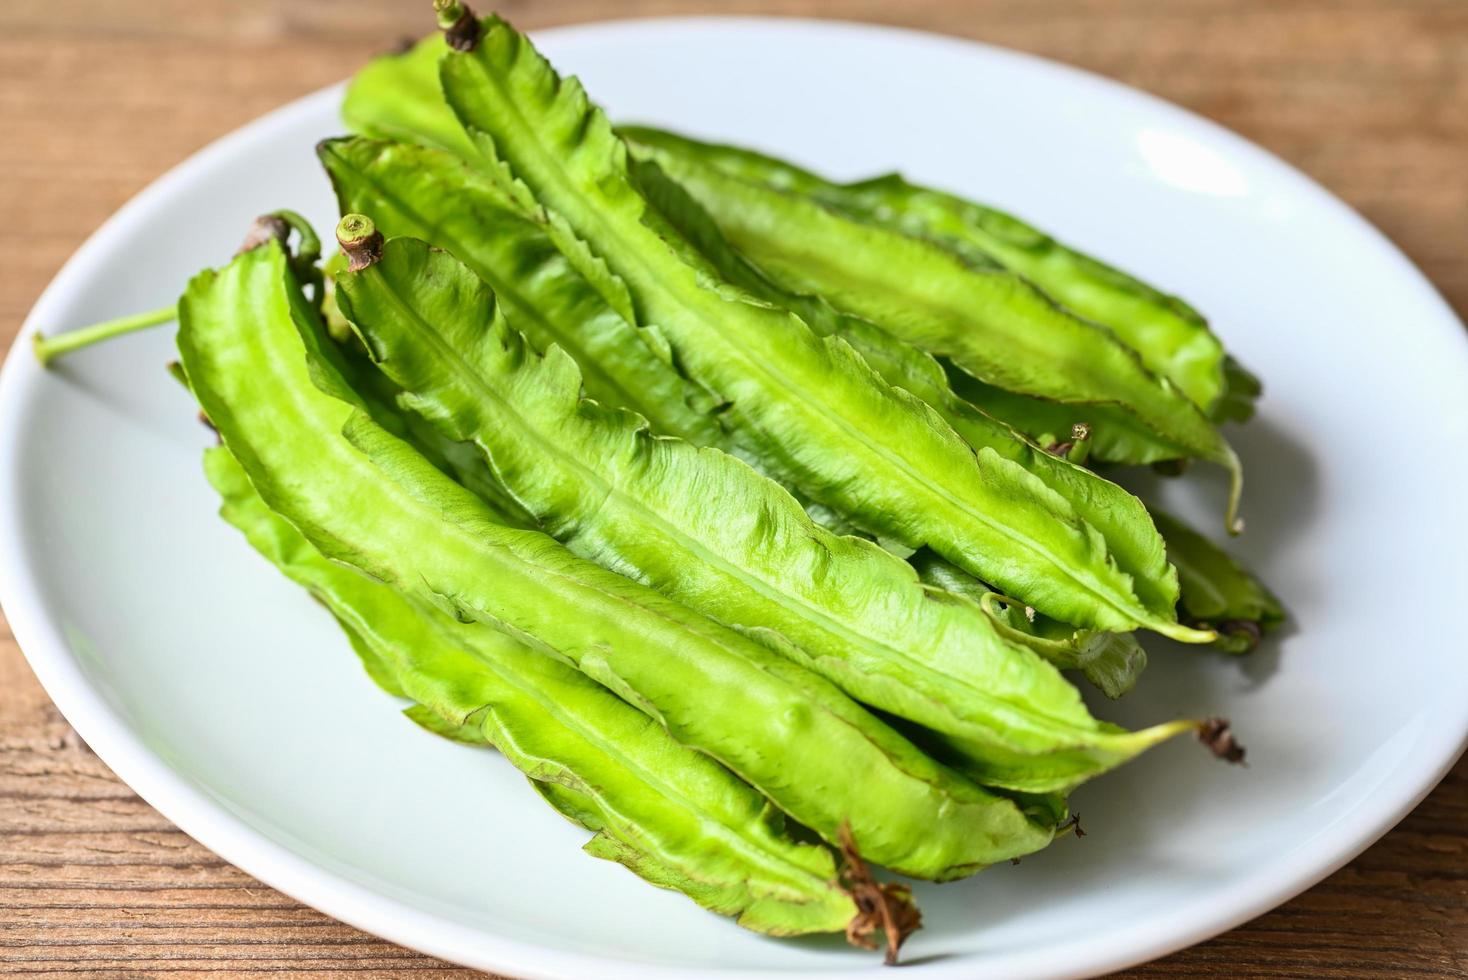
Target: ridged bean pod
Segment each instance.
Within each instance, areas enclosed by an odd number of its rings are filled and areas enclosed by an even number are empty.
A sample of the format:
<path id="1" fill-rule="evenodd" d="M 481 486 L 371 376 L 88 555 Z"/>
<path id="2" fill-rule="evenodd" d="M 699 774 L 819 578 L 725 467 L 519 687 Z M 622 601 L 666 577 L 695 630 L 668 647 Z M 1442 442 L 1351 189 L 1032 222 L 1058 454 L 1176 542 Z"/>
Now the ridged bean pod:
<path id="1" fill-rule="evenodd" d="M 344 210 L 369 212 L 384 235 L 420 237 L 455 254 L 494 289 L 509 317 L 540 350 L 555 342 L 582 364 L 586 393 L 608 406 L 629 408 L 648 418 L 655 431 L 739 454 L 762 471 L 761 459 L 741 449 L 722 429 L 689 411 L 693 390 L 635 340 L 633 329 L 606 307 L 573 267 L 557 259 L 542 222 L 521 207 L 496 181 L 440 149 L 355 138 L 323 142 L 319 150 Z M 1165 614 L 1177 603 L 1176 579 L 1145 509 L 1135 497 L 1091 471 L 1041 450 L 1006 426 L 957 398 L 934 359 L 854 317 L 840 314 L 819 299 L 783 292 L 730 249 L 696 204 L 650 166 L 638 170 L 639 184 L 656 205 L 727 279 L 756 296 L 792 309 L 820 334 L 841 336 L 886 380 L 933 405 L 953 429 L 976 449 L 988 447 L 1023 466 L 1070 502 L 1078 516 L 1101 532 L 1120 569 L 1132 577 L 1133 592 L 1151 609 Z M 527 264 L 524 255 L 543 257 L 538 265 Z"/>
<path id="2" fill-rule="evenodd" d="M 745 179 L 691 157 L 639 143 L 637 153 L 656 161 L 710 212 L 732 244 L 788 289 L 817 294 L 923 349 L 951 360 L 958 368 L 1010 397 L 977 402 L 1036 436 L 1024 403 L 1040 399 L 1056 403 L 1093 427 L 1095 454 L 1106 461 L 1143 463 L 1182 458 L 1201 458 L 1227 468 L 1233 482 L 1227 523 L 1234 527 L 1243 473 L 1237 456 L 1205 414 L 1168 380 L 1149 371 L 1136 352 L 1106 328 L 1072 314 L 1020 275 L 992 264 L 978 265 L 934 241 L 850 216 L 809 197 Z"/>
<path id="3" fill-rule="evenodd" d="M 820 297 L 781 289 L 725 240 L 710 216 L 653 162 L 635 163 L 636 183 L 662 216 L 668 219 L 728 281 L 756 297 L 795 312 L 819 335 L 839 337 L 849 343 L 885 381 L 926 401 L 974 450 L 990 449 L 1025 468 L 1070 503 L 1078 517 L 1100 532 L 1119 568 L 1132 578 L 1133 591 L 1151 610 L 1164 612 L 1177 602 L 1176 572 L 1167 564 L 1164 544 L 1142 502 L 1134 495 L 1083 466 L 1038 447 L 1006 424 L 960 398 L 950 385 L 940 364 L 930 355 L 882 331 L 868 321 L 836 310 Z"/>
<path id="4" fill-rule="evenodd" d="M 538 207 L 517 198 L 504 182 L 440 150 L 405 144 L 355 138 L 323 141 L 316 149 L 337 193 L 342 212 L 367 212 L 387 235 L 410 234 L 425 238 L 459 256 L 493 287 L 502 305 L 538 348 L 559 344 L 583 366 L 587 393 L 605 403 L 628 407 L 649 419 L 659 431 L 705 444 L 720 437 L 717 421 L 690 405 L 698 392 L 640 339 L 636 328 L 610 304 L 557 245 L 549 218 Z M 410 79 L 417 72 L 398 72 Z"/>
<path id="5" fill-rule="evenodd" d="M 1082 672 L 1090 682 L 1110 698 L 1119 698 L 1131 690 L 1147 665 L 1147 654 L 1133 634 L 1082 630 L 1035 614 L 1018 603 L 992 592 L 989 587 L 923 548 L 909 559 L 921 581 L 930 586 L 967 599 L 980 606 L 1006 638 L 1035 652 L 1057 667 Z"/>
<path id="6" fill-rule="evenodd" d="M 698 398 L 691 386 L 682 392 L 653 383 L 663 364 L 632 343 L 630 330 L 608 321 L 609 310 L 590 312 L 596 301 L 575 287 L 576 269 L 545 264 L 527 277 L 516 254 L 546 254 L 549 222 L 542 209 L 530 205 L 466 139 L 437 86 L 437 64 L 448 48 L 437 34 L 403 54 L 379 57 L 352 80 L 342 114 L 356 131 L 412 141 L 413 145 L 358 138 L 323 141 L 318 152 L 332 179 L 343 212 L 369 212 L 386 236 L 416 236 L 454 252 L 494 289 L 511 318 L 540 349 L 557 342 L 581 363 L 587 393 L 608 406 L 632 408 L 647 417 L 656 431 L 736 453 L 769 475 L 767 467 L 719 428 L 689 424 L 686 403 Z M 1132 576 L 1134 593 L 1153 610 L 1172 610 L 1177 600 L 1175 573 L 1166 563 L 1163 543 L 1138 499 L 1087 469 L 1036 447 L 1013 429 L 956 396 L 935 359 L 858 318 L 835 310 L 821 298 L 783 291 L 728 245 L 710 217 L 653 163 L 641 163 L 633 177 L 650 201 L 725 279 L 757 297 L 795 312 L 818 334 L 846 339 L 889 384 L 905 389 L 929 404 L 975 449 L 988 447 L 1023 466 L 1070 502 L 1079 517 L 1101 532 L 1120 569 Z M 1103 643 L 1134 667 L 1145 661 L 1133 639 Z M 1092 670 L 1113 694 L 1125 687 L 1106 657 Z M 1074 667 L 1074 653 L 1042 643 L 1042 652 Z M 806 505 L 829 526 L 847 530 L 838 516 Z M 670 410 L 654 403 L 659 395 L 675 399 Z M 1104 642 L 1094 634 L 1086 640 L 1092 649 Z"/>
<path id="7" fill-rule="evenodd" d="M 631 126 L 618 129 L 630 142 L 712 166 L 746 180 L 806 196 L 862 220 L 937 241 L 978 267 L 997 265 L 1020 274 L 1073 312 L 1110 328 L 1138 353 L 1146 367 L 1170 380 L 1205 412 L 1234 419 L 1258 392 L 1257 381 L 1229 358 L 1201 314 L 1181 299 L 1165 293 L 1112 266 L 1072 248 L 1009 213 L 936 189 L 914 184 L 895 173 L 848 183 L 834 182 L 788 162 L 745 148 L 703 142 L 655 128 Z"/>
<path id="8" fill-rule="evenodd" d="M 477 149 L 443 99 L 438 76 L 438 64 L 449 49 L 441 33 L 436 32 L 417 42 L 405 51 L 380 55 L 359 70 L 350 81 L 342 103 L 341 117 L 351 132 L 374 138 L 420 144 L 440 149 L 465 159 L 478 157 Z"/>
<path id="9" fill-rule="evenodd" d="M 1046 661 L 1005 640 L 978 605 L 925 590 L 909 564 L 864 539 L 836 536 L 813 523 L 794 498 L 732 456 L 652 434 L 641 417 L 582 399 L 577 364 L 557 347 L 540 356 L 502 316 L 488 287 L 452 256 L 413 238 L 388 240 L 373 263 L 338 280 L 341 306 L 380 366 L 406 393 L 406 403 L 432 421 L 446 439 L 476 442 L 502 483 L 548 533 L 582 556 L 622 572 L 699 611 L 760 637 L 861 701 L 942 734 L 965 771 L 984 784 L 1036 793 L 1063 791 L 1194 725 L 1180 721 L 1126 734 L 1094 721 L 1071 685 Z"/>
<path id="10" fill-rule="evenodd" d="M 1215 646 L 1232 653 L 1247 653 L 1257 646 L 1262 636 L 1283 624 L 1287 614 L 1279 599 L 1256 577 L 1215 543 L 1170 514 L 1154 507 L 1153 512 L 1159 529 L 1165 537 L 1169 556 L 1178 569 L 1180 584 L 1179 614 L 1187 620 L 1214 630 L 1219 634 Z"/>
<path id="11" fill-rule="evenodd" d="M 958 565 L 1057 618 L 1094 628 L 1124 631 L 1143 625 L 1180 638 L 1204 638 L 1147 609 L 1108 553 L 1100 534 L 1077 518 L 1067 502 L 1013 462 L 990 450 L 972 451 L 926 404 L 884 382 L 845 341 L 817 336 L 797 317 L 761 302 L 726 282 L 648 204 L 630 180 L 625 148 L 574 80 L 561 80 L 525 39 L 501 22 L 491 18 L 473 50 L 446 54 L 441 70 L 445 96 L 484 153 L 506 164 L 548 210 L 565 221 L 626 285 L 640 325 L 667 343 L 679 368 L 723 401 L 722 421 L 779 463 L 784 480 L 870 533 L 913 547 L 926 544 Z"/>
<path id="12" fill-rule="evenodd" d="M 267 508 L 228 449 L 219 446 L 206 452 L 206 473 L 223 499 L 222 515 L 265 557 L 324 604 L 348 632 L 372 676 L 390 692 L 419 702 L 415 720 L 460 738 L 494 745 L 567 816 L 595 833 L 584 849 L 595 856 L 617 861 L 653 883 L 679 890 L 707 909 L 736 917 L 747 928 L 778 935 L 842 931 L 858 913 L 850 896 L 839 886 L 833 854 L 822 846 L 794 842 L 783 830 L 781 816 L 757 793 L 704 754 L 679 746 L 659 724 L 571 667 L 487 626 L 459 623 L 319 554 L 293 526 Z"/>
<path id="13" fill-rule="evenodd" d="M 838 842 L 845 824 L 866 856 L 904 874 L 941 880 L 966 875 L 987 864 L 1044 847 L 1055 826 L 935 762 L 821 678 L 763 645 L 575 555 L 541 533 L 504 528 L 478 498 L 433 467 L 418 452 L 371 421 L 346 383 L 316 315 L 293 283 L 283 250 L 272 242 L 196 278 L 180 302 L 179 354 L 196 397 L 268 506 L 298 528 L 326 557 L 355 566 L 411 596 L 439 604 L 461 619 L 481 621 L 566 660 L 660 722 L 680 743 L 710 754 L 828 842 Z"/>
<path id="14" fill-rule="evenodd" d="M 557 259 L 538 209 L 525 209 L 498 181 L 444 151 L 424 146 L 354 138 L 324 142 L 317 150 L 332 179 L 343 212 L 369 212 L 384 235 L 419 237 L 454 253 L 494 289 L 511 320 L 542 350 L 553 342 L 569 351 L 582 366 L 586 393 L 608 406 L 629 408 L 649 419 L 655 431 L 734 453 L 769 475 L 771 468 L 708 419 L 689 410 L 697 392 L 645 348 L 572 266 Z M 957 398 L 934 359 L 856 318 L 839 313 L 817 298 L 783 292 L 730 249 L 696 203 L 648 165 L 638 170 L 639 184 L 658 208 L 727 279 L 756 296 L 791 309 L 821 335 L 836 335 L 850 343 L 885 380 L 927 401 L 973 448 L 990 448 L 1027 469 L 1070 502 L 1079 517 L 1101 532 L 1120 569 L 1132 577 L 1133 592 L 1151 609 L 1165 613 L 1177 603 L 1175 574 L 1167 564 L 1162 542 L 1137 498 L 1088 470 L 1040 450 L 1004 424 Z M 810 508 L 826 524 L 844 532 L 846 524 L 830 512 Z M 385 62 L 380 69 L 409 73 L 423 69 L 414 63 Z M 545 257 L 528 276 L 524 254 Z M 357 96 L 358 116 L 378 103 Z"/>

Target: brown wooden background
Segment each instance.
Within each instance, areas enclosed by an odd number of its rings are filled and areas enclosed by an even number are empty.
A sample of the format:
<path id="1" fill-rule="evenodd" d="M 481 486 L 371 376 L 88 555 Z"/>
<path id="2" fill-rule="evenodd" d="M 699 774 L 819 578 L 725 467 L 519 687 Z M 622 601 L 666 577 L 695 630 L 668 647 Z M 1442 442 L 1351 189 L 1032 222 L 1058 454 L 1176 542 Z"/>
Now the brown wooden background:
<path id="1" fill-rule="evenodd" d="M 1422 266 L 1461 315 L 1468 312 L 1468 0 L 817 0 L 504 0 L 501 12 L 530 27 L 623 16 L 699 12 L 800 14 L 902 24 L 990 41 L 1077 64 L 1162 95 L 1224 123 L 1301 167 L 1366 214 Z M 280 103 L 345 76 L 368 55 L 425 28 L 427 0 L 0 0 L 0 347 L 6 346 L 40 290 L 81 240 L 133 193 L 201 145 Z M 341 925 L 259 884 L 194 843 L 129 791 L 78 739 L 39 688 L 0 618 L 0 973 L 139 977 L 180 973 L 224 977 L 283 971 L 306 976 L 469 976 Z M 1227 935 L 1134 972 L 1135 976 L 1305 977 L 1468 976 L 1468 764 L 1463 765 L 1402 825 L 1355 862 L 1300 898 Z"/>

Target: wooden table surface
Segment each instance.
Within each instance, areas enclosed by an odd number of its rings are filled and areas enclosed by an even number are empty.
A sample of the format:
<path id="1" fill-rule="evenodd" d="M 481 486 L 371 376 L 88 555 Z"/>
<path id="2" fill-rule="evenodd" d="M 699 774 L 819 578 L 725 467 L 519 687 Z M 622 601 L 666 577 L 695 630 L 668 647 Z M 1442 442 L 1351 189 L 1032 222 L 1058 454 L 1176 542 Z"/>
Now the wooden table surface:
<path id="1" fill-rule="evenodd" d="M 1468 0 L 783 0 L 507 0 L 501 11 L 527 28 L 623 16 L 699 12 L 800 14 L 909 25 L 989 41 L 1076 64 L 1164 96 L 1237 130 L 1298 166 L 1363 212 L 1421 266 L 1462 316 L 1468 303 Z M 0 4 L 0 347 L 6 346 L 44 285 L 83 238 L 136 191 L 201 145 L 291 98 L 346 76 L 369 55 L 424 29 L 426 0 L 7 0 Z M 0 972 L 31 975 L 144 976 L 178 973 L 224 977 L 283 971 L 304 976 L 471 976 L 342 925 L 256 882 L 192 841 L 132 793 L 75 735 L 38 685 L 0 618 Z M 1468 766 L 1466 762 L 1392 833 L 1339 873 L 1285 906 L 1210 942 L 1134 971 L 1133 976 L 1323 977 L 1468 976 Z"/>

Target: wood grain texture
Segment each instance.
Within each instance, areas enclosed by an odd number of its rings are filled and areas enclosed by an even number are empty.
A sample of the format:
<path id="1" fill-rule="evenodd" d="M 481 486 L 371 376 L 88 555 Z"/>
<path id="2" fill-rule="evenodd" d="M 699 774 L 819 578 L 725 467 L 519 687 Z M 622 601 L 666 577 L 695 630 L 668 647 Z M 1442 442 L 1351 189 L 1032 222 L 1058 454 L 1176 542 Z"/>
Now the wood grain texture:
<path id="1" fill-rule="evenodd" d="M 1463 315 L 1468 306 L 1468 6 L 1461 0 L 1001 0 L 729 0 L 506 0 L 501 11 L 529 28 L 610 17 L 705 12 L 827 16 L 920 27 L 1031 51 L 1103 73 L 1185 105 L 1267 146 L 1345 198 L 1401 245 Z M 0 342 L 5 347 L 47 280 L 84 237 L 138 189 L 209 140 L 300 94 L 345 76 L 368 55 L 423 29 L 423 2 L 405 0 L 5 0 L 0 9 Z M 72 732 L 36 683 L 0 619 L 0 974 L 61 977 L 245 976 L 284 972 L 303 977 L 467 977 L 471 975 L 343 926 L 263 886 L 190 840 L 123 786 Z M 1346 868 L 1289 904 L 1217 939 L 1132 972 L 1129 977 L 1468 977 L 1468 764 L 1462 764 L 1400 827 Z"/>

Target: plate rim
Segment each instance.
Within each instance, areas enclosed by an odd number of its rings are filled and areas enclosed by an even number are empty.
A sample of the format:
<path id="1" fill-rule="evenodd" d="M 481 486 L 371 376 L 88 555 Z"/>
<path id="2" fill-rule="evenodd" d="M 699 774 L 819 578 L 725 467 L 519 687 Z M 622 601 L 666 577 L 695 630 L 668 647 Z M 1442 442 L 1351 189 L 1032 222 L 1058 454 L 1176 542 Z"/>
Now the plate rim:
<path id="1" fill-rule="evenodd" d="M 591 971 L 610 978 L 705 974 L 723 979 L 766 976 L 772 971 L 686 967 L 576 953 L 496 934 L 488 945 L 484 930 L 428 913 L 329 871 L 251 827 L 158 757 L 88 681 L 20 561 L 20 515 L 15 507 L 0 507 L 0 598 L 15 640 L 45 691 L 82 738 L 131 789 L 191 837 L 234 866 L 304 904 L 371 934 L 448 961 L 523 977 L 577 977 Z M 1445 724 L 1430 740 L 1432 760 L 1393 780 L 1399 794 L 1377 795 L 1388 804 L 1358 806 L 1332 833 L 1318 836 L 1278 868 L 1267 866 L 1207 895 L 1206 911 L 1195 901 L 1111 934 L 1088 948 L 1084 960 L 1058 958 L 1073 948 L 1063 944 L 1015 955 L 991 964 L 997 975 L 1089 976 L 1142 963 L 1209 939 L 1286 902 L 1350 862 L 1404 818 L 1436 787 L 1468 746 L 1468 707 L 1465 701 L 1455 729 Z M 1468 331 L 1426 275 L 1372 223 L 1307 175 L 1259 145 L 1181 106 L 1094 72 L 993 44 L 914 28 L 809 17 L 707 15 L 621 18 L 586 22 L 530 32 L 536 37 L 563 41 L 621 30 L 673 33 L 719 25 L 780 31 L 843 32 L 934 45 L 1066 76 L 1143 108 L 1281 180 L 1296 194 L 1348 221 L 1394 276 L 1416 287 L 1466 343 Z M 29 339 L 67 295 L 83 287 L 91 267 L 179 185 L 206 178 L 213 162 L 301 115 L 318 114 L 324 102 L 338 103 L 346 82 L 336 83 L 280 106 L 207 144 L 151 182 L 108 218 L 66 261 L 31 308 L 0 369 L 0 480 L 14 482 L 22 405 L 45 374 L 30 354 Z M 926 975 L 967 976 L 971 961 L 925 964 Z M 866 973 L 869 966 L 820 971 L 831 978 Z"/>

